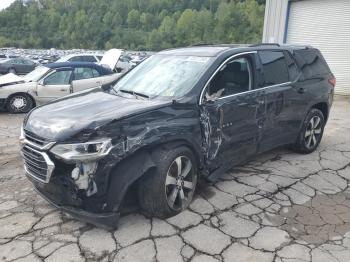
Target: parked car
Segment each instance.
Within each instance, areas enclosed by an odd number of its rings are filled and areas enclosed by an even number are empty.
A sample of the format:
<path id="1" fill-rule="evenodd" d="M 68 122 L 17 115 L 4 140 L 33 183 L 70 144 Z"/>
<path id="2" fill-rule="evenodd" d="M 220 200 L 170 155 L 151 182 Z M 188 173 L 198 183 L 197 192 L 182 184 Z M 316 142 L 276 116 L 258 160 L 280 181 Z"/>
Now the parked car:
<path id="1" fill-rule="evenodd" d="M 333 100 L 335 79 L 323 57 L 316 48 L 300 46 L 258 45 L 249 47 L 211 46 L 193 47 L 163 51 L 151 57 L 119 79 L 115 85 L 92 89 L 57 100 L 31 111 L 25 118 L 20 139 L 27 177 L 32 181 L 38 192 L 57 207 L 83 220 L 96 224 L 116 226 L 120 210 L 126 195 L 137 195 L 142 209 L 150 215 L 165 218 L 175 215 L 187 208 L 191 202 L 199 178 L 204 177 L 214 181 L 228 170 L 255 155 L 283 145 L 291 145 L 294 150 L 304 154 L 314 152 L 321 141 Z"/>
<path id="2" fill-rule="evenodd" d="M 26 74 L 34 70 L 36 66 L 36 64 L 32 61 L 28 59 L 19 57 L 17 58 L 12 58 L 1 60 L 0 61 L 0 74 L 5 74 L 9 73 L 18 74 Z"/>
<path id="3" fill-rule="evenodd" d="M 134 67 L 136 66 L 136 64 L 132 62 L 130 57 L 126 55 L 122 55 L 119 60 L 116 66 L 116 71 L 122 73 L 124 73 L 128 71 Z"/>
<path id="4" fill-rule="evenodd" d="M 44 65 L 36 68 L 35 70 L 23 77 L 20 77 L 10 74 L 0 77 L 0 108 L 6 109 L 11 113 L 26 113 L 36 106 L 41 105 L 53 100 L 70 94 L 76 92 L 110 83 L 117 79 L 120 76 L 107 68 L 93 63 L 71 62 L 73 63 L 56 63 Z"/>
<path id="5" fill-rule="evenodd" d="M 101 60 L 103 56 L 103 55 L 85 54 L 72 54 L 65 56 L 57 60 L 57 62 L 88 62 L 99 63 Z"/>

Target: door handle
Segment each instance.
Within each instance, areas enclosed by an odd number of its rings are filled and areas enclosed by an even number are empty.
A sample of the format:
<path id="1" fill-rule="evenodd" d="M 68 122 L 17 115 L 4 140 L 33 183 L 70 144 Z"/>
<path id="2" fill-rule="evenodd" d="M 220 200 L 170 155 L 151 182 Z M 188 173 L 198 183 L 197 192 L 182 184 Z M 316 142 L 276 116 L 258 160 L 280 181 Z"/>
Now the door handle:
<path id="1" fill-rule="evenodd" d="M 306 88 L 302 88 L 302 87 L 298 89 L 298 93 L 303 94 L 304 94 L 306 90 L 304 89 Z"/>
<path id="2" fill-rule="evenodd" d="M 67 91 L 67 89 L 60 89 L 60 91 L 65 92 L 63 91 Z"/>

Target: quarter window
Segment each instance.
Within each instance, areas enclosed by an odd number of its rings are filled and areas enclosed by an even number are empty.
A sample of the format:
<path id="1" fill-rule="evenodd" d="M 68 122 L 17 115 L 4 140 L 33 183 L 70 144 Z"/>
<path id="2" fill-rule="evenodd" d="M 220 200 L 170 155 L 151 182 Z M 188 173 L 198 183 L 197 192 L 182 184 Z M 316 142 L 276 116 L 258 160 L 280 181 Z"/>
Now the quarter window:
<path id="1" fill-rule="evenodd" d="M 73 71 L 58 71 L 53 73 L 44 79 L 44 85 L 69 85 L 72 72 Z"/>
<path id="2" fill-rule="evenodd" d="M 289 74 L 286 61 L 283 52 L 279 51 L 260 51 L 259 54 L 260 59 L 263 66 L 264 81 L 264 85 L 262 86 L 270 86 L 288 82 L 289 80 Z"/>
<path id="3" fill-rule="evenodd" d="M 294 53 L 294 56 L 305 78 L 315 78 L 319 76 L 330 74 L 330 70 L 328 66 L 320 52 L 316 49 L 304 49 L 300 50 L 296 50 Z"/>
<path id="4" fill-rule="evenodd" d="M 209 85 L 208 90 L 206 93 L 206 100 L 214 100 L 218 98 L 246 92 L 252 90 L 252 75 L 251 64 L 247 58 L 240 58 L 231 61 L 224 65 L 211 81 Z"/>

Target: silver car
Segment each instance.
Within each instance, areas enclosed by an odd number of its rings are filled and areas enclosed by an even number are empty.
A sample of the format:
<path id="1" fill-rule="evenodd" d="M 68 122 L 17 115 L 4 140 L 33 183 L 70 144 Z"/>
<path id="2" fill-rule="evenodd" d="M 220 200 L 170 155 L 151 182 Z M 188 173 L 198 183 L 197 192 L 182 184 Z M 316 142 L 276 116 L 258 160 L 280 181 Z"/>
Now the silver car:
<path id="1" fill-rule="evenodd" d="M 11 113 L 26 113 L 36 106 L 44 104 L 58 98 L 77 92 L 111 83 L 117 79 L 119 75 L 104 67 L 93 63 L 54 63 L 39 67 L 25 76 L 21 77 L 11 74 L 0 77 L 0 108 L 5 109 Z"/>

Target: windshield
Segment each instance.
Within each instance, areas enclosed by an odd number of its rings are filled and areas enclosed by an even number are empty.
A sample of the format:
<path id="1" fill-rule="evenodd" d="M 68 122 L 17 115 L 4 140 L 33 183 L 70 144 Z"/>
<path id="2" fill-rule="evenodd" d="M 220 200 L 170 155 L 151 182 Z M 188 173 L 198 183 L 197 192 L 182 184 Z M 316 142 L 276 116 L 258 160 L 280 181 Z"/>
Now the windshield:
<path id="1" fill-rule="evenodd" d="M 48 67 L 43 66 L 39 66 L 33 71 L 24 76 L 24 80 L 27 82 L 38 81 L 43 76 L 50 70 Z"/>
<path id="2" fill-rule="evenodd" d="M 155 55 L 146 60 L 122 78 L 114 87 L 114 91 L 139 95 L 150 98 L 157 97 L 173 97 L 178 98 L 188 93 L 192 88 L 209 63 L 210 57 L 181 56 L 175 56 Z"/>

